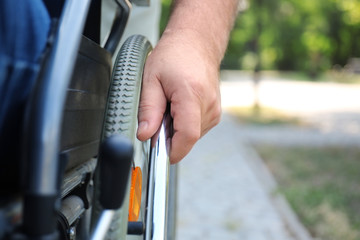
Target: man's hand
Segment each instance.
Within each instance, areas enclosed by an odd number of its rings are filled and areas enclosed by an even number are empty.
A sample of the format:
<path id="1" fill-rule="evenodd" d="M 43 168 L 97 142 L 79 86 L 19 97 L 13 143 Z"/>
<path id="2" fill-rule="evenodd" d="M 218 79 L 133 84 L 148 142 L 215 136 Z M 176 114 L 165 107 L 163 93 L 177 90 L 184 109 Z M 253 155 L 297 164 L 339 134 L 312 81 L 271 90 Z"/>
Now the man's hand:
<path id="1" fill-rule="evenodd" d="M 238 0 L 211 0 L 207 1 L 195 0 L 174 0 L 174 7 L 170 20 L 158 44 L 148 58 L 144 68 L 143 84 L 138 117 L 139 125 L 137 136 L 141 141 L 151 138 L 159 128 L 168 103 L 170 103 L 170 113 L 173 119 L 174 134 L 170 140 L 170 163 L 177 163 L 190 151 L 196 141 L 219 122 L 221 113 L 218 74 L 219 66 L 227 45 L 228 38 L 237 10 Z"/>
<path id="2" fill-rule="evenodd" d="M 211 62 L 211 58 L 204 47 L 202 41 L 197 40 L 197 33 L 186 33 L 182 31 L 178 32 L 166 32 L 161 39 L 157 46 L 149 56 L 145 66 L 144 72 L 142 92 L 139 111 L 139 120 L 138 139 L 145 140 L 153 136 L 160 126 L 167 104 L 170 103 L 170 112 L 173 119 L 173 125 L 174 131 L 170 146 L 171 146 L 170 157 L 171 163 L 175 163 L 179 161 L 187 154 L 198 139 L 219 122 L 221 113 L 218 74 L 218 67 L 216 62 Z"/>

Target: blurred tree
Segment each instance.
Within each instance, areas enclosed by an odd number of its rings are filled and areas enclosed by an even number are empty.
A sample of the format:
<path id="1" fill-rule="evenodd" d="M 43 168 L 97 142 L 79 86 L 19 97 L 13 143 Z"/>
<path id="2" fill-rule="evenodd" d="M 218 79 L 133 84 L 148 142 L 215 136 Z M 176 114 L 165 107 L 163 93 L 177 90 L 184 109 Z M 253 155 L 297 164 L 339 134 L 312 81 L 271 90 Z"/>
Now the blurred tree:
<path id="1" fill-rule="evenodd" d="M 360 57 L 360 0 L 319 0 L 315 1 L 309 0 L 250 0 L 248 9 L 240 14 L 236 22 L 222 67 L 229 69 L 264 69 L 297 70 L 304 71 L 313 76 L 324 70 L 331 68 L 335 64 L 345 65 L 350 57 Z"/>
<path id="2" fill-rule="evenodd" d="M 226 69 L 265 70 L 271 69 L 303 71 L 313 76 L 336 65 L 344 66 L 352 57 L 360 57 L 360 0 L 248 0 L 248 8 L 239 14 L 232 32 L 227 53 L 221 66 Z M 171 0 L 162 0 L 163 8 L 160 26 L 162 32 L 166 25 L 171 7 Z"/>

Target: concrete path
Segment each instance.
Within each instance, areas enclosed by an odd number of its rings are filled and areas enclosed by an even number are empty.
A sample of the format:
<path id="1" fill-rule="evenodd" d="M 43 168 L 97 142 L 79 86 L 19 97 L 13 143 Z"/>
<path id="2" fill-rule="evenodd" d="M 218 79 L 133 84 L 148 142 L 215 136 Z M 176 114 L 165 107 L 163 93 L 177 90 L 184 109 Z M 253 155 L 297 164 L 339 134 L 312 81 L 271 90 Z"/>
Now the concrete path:
<path id="1" fill-rule="evenodd" d="M 248 143 L 265 142 L 293 143 L 297 144 L 308 142 L 310 138 L 313 143 L 324 144 L 324 138 L 330 144 L 349 143 L 360 144 L 360 98 L 360 86 L 327 83 L 323 84 L 296 82 L 285 82 L 270 78 L 262 83 L 259 90 L 259 99 L 263 105 L 285 111 L 309 120 L 315 126 L 310 129 L 293 129 L 245 128 L 225 113 L 221 123 L 200 140 L 189 155 L 180 164 L 177 240 L 203 239 L 218 240 L 297 240 L 310 239 L 309 235 L 282 197 L 274 195 L 276 184 L 270 173 Z M 227 72 L 222 76 L 226 79 L 222 83 L 222 103 L 225 110 L 232 106 L 250 106 L 253 102 L 253 93 L 251 77 L 234 72 Z"/>
<path id="2" fill-rule="evenodd" d="M 294 240 L 278 211 L 274 205 L 266 188 L 248 163 L 248 155 L 240 138 L 241 130 L 229 116 L 224 115 L 222 121 L 219 125 L 200 140 L 188 157 L 180 163 L 178 219 L 178 240 L 196 240 L 200 239 L 215 240 L 238 240 Z"/>

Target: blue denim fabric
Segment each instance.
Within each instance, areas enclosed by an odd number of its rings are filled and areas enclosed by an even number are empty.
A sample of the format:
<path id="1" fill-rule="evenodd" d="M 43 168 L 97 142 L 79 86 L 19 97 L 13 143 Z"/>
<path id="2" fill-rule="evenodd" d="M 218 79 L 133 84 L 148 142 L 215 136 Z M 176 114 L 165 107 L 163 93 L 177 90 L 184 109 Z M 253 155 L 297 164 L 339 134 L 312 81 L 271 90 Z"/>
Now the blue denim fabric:
<path id="1" fill-rule="evenodd" d="M 13 173 L 16 172 L 17 163 L 20 155 L 18 145 L 19 147 L 21 137 L 25 104 L 39 71 L 41 56 L 46 45 L 48 34 L 50 27 L 50 19 L 46 8 L 41 0 L 0 0 L 0 150 L 1 154 L 0 163 L 0 183 L 4 180 L 8 181 L 14 177 Z"/>
<path id="2" fill-rule="evenodd" d="M 45 47 L 50 26 L 50 18 L 44 5 L 42 0 L 1 0 L 0 3 L 0 135 L 4 125 L 4 118 L 8 116 L 8 111 L 19 106 L 19 104 L 23 104 L 33 84 L 34 80 L 39 68 L 39 63 L 40 57 Z"/>
<path id="3" fill-rule="evenodd" d="M 37 62 L 43 50 L 46 43 L 50 24 L 50 19 L 42 0 L 0 0 L 0 54 L 10 57 L 17 61 L 21 60 L 29 62 Z"/>

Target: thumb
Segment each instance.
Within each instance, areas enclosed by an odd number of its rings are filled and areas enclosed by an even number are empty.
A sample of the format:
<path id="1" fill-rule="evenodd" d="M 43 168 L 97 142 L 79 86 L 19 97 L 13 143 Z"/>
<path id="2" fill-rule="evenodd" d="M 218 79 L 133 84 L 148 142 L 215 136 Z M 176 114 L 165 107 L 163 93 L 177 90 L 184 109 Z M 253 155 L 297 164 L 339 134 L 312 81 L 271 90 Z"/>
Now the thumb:
<path id="1" fill-rule="evenodd" d="M 138 118 L 139 125 L 137 132 L 137 137 L 140 141 L 144 141 L 152 137 L 156 133 L 159 128 L 161 124 L 164 113 L 166 109 L 166 105 L 167 101 L 160 83 L 156 77 L 152 78 L 146 78 L 144 77 L 142 89 L 139 107 Z"/>

